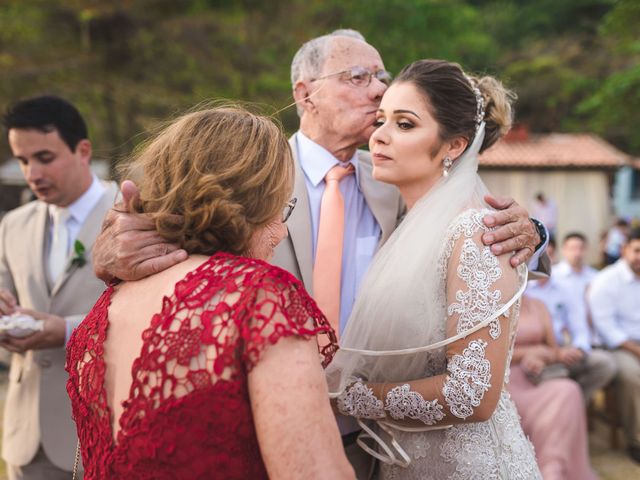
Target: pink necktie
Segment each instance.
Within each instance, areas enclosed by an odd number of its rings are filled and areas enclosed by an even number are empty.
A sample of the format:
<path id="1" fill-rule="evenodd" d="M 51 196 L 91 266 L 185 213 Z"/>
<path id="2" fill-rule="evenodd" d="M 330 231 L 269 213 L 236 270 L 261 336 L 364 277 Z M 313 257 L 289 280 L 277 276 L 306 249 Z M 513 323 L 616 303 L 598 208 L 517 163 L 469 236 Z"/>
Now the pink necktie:
<path id="1" fill-rule="evenodd" d="M 326 186 L 322 197 L 321 204 L 315 263 L 313 273 L 313 287 L 314 297 L 318 305 L 329 321 L 338 336 L 339 333 L 340 297 L 341 291 L 341 275 L 343 251 L 344 221 L 344 199 L 339 187 L 340 181 L 348 175 L 353 174 L 355 170 L 352 164 L 348 164 L 346 168 L 336 164 L 326 175 L 325 180 Z"/>

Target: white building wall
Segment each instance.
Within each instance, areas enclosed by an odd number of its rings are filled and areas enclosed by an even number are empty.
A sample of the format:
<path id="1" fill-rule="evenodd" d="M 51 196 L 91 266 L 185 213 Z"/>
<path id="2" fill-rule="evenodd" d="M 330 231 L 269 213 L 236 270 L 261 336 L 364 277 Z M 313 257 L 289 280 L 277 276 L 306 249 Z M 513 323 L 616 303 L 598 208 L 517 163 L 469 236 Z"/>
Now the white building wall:
<path id="1" fill-rule="evenodd" d="M 599 242 L 601 234 L 607 230 L 614 220 L 612 205 L 608 182 L 608 173 L 604 171 L 580 170 L 481 170 L 480 174 L 490 191 L 495 194 L 511 196 L 531 211 L 535 194 L 542 191 L 547 198 L 556 202 L 558 209 L 558 219 L 557 238 L 559 244 L 564 235 L 572 231 L 578 231 L 586 235 L 589 240 L 589 262 L 595 265 L 600 264 Z"/>

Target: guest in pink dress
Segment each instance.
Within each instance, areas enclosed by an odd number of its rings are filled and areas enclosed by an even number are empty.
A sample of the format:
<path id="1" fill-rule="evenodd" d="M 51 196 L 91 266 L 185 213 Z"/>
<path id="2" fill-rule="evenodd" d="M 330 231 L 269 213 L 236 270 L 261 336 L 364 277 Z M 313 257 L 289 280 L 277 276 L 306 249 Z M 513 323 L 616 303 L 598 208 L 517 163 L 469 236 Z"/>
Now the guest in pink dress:
<path id="1" fill-rule="evenodd" d="M 590 465 L 588 453 L 585 411 L 579 385 L 571 379 L 565 377 L 561 366 L 555 362 L 557 348 L 554 337 L 549 313 L 543 302 L 523 295 L 521 309 L 508 389 L 517 407 L 524 432 L 531 440 L 535 448 L 538 464 L 545 480 L 588 480 L 597 478 Z"/>

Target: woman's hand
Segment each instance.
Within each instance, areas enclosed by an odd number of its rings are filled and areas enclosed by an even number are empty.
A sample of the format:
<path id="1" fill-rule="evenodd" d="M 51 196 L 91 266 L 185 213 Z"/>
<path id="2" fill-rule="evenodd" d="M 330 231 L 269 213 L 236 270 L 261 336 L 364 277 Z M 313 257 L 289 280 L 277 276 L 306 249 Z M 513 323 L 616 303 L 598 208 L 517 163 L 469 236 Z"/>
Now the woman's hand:
<path id="1" fill-rule="evenodd" d="M 544 358 L 540 355 L 534 352 L 529 352 L 523 356 L 520 363 L 522 367 L 526 373 L 534 376 L 538 376 L 542 371 L 546 365 Z"/>

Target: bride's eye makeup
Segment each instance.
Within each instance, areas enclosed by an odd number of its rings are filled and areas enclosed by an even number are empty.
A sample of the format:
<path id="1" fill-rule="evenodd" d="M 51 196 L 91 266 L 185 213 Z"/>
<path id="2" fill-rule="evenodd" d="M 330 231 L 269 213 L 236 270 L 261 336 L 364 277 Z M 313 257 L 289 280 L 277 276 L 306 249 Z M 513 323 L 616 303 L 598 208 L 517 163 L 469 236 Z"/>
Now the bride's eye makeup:
<path id="1" fill-rule="evenodd" d="M 399 120 L 397 123 L 398 127 L 402 130 L 409 130 L 415 127 L 415 126 L 412 122 L 405 120 Z"/>
<path id="2" fill-rule="evenodd" d="M 375 120 L 373 124 L 374 127 L 377 128 L 383 125 L 384 123 L 384 121 L 380 118 L 379 118 Z"/>

